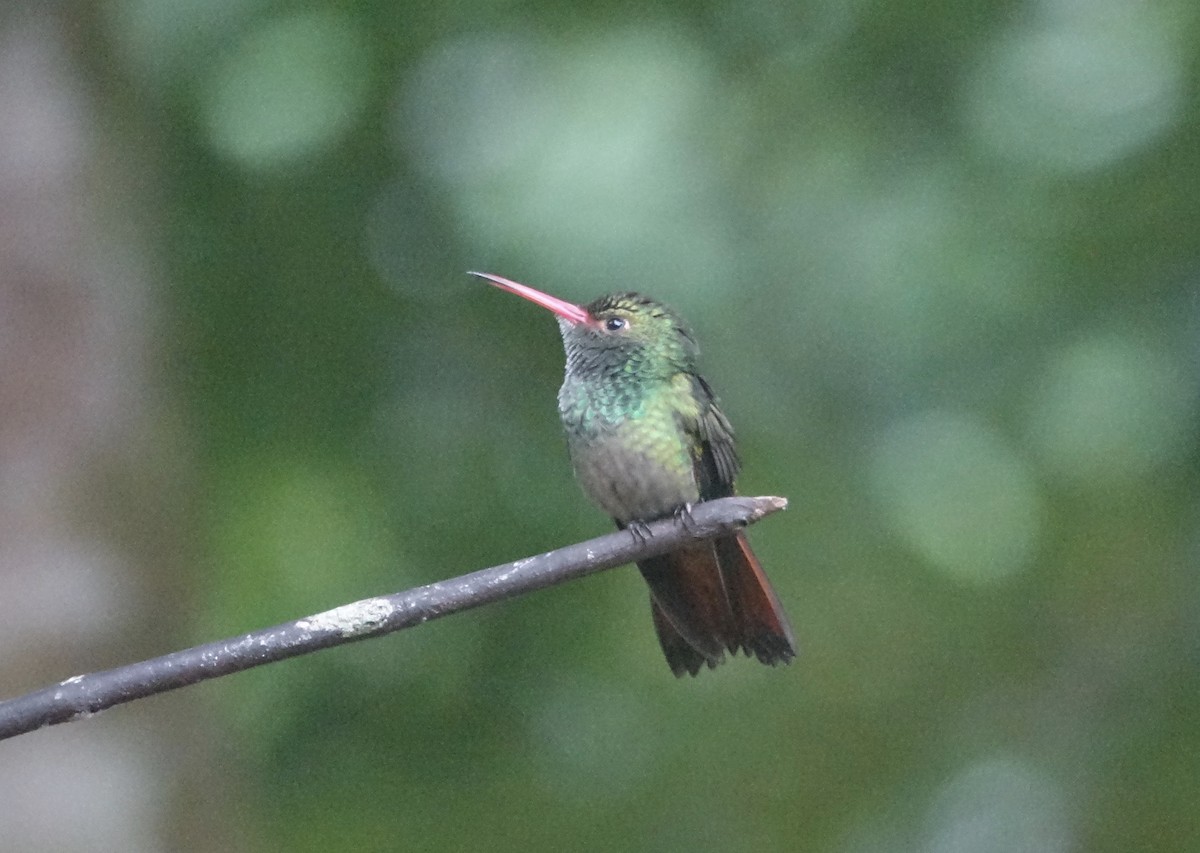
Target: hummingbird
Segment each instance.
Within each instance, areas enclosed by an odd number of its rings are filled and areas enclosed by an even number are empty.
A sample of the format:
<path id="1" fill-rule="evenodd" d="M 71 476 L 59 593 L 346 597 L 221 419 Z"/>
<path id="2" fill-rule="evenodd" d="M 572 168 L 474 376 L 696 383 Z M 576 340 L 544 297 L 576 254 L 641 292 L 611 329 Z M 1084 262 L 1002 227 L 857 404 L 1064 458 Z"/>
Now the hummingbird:
<path id="1" fill-rule="evenodd" d="M 692 503 L 732 495 L 740 464 L 731 427 L 707 381 L 697 372 L 698 348 L 691 328 L 676 312 L 658 300 L 632 292 L 608 294 L 585 305 L 574 304 L 491 273 L 470 273 L 556 314 L 566 354 L 565 378 L 558 394 L 558 406 L 574 471 L 584 493 L 622 528 L 639 535 L 646 522 L 676 515 L 685 522 Z M 677 677 L 719 665 L 727 652 L 753 655 L 764 664 L 788 663 L 797 653 L 793 632 L 779 600 L 742 531 L 700 542 L 637 563 L 649 589 L 653 624 L 668 665 Z"/>

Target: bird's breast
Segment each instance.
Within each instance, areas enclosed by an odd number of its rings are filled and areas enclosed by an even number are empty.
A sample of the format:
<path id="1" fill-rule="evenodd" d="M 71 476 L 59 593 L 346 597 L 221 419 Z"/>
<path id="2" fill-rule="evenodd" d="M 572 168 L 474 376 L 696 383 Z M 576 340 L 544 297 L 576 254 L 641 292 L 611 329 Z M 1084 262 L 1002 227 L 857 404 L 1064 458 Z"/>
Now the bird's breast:
<path id="1" fill-rule="evenodd" d="M 700 499 L 693 469 L 691 439 L 683 433 L 675 413 L 666 400 L 658 403 L 643 400 L 618 416 L 586 404 L 560 406 L 574 470 L 583 490 L 594 503 L 618 521 L 649 520 L 667 515 L 682 505 Z M 574 402 L 569 395 L 560 395 L 560 404 Z"/>

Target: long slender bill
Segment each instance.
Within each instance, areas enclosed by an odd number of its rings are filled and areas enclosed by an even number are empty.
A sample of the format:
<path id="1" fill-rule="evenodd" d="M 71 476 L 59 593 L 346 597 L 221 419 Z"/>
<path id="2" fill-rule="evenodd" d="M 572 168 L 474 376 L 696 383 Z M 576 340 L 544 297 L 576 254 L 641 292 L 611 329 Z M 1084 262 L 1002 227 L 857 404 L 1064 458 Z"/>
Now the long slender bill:
<path id="1" fill-rule="evenodd" d="M 585 309 L 578 305 L 562 300 L 530 287 L 493 274 L 472 271 L 467 273 L 480 278 L 498 287 L 515 294 L 551 311 L 563 319 L 575 324 L 587 322 L 589 318 Z"/>

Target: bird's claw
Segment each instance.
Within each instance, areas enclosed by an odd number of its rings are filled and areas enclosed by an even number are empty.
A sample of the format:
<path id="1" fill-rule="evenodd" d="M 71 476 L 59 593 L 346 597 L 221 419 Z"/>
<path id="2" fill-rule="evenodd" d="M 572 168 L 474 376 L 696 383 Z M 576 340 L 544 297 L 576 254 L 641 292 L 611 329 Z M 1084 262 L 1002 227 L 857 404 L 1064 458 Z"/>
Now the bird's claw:
<path id="1" fill-rule="evenodd" d="M 627 524 L 626 529 L 629 530 L 638 544 L 643 544 L 652 538 L 652 533 L 647 523 L 639 520 L 633 520 Z"/>
<path id="2" fill-rule="evenodd" d="M 674 515 L 677 522 L 683 525 L 688 532 L 694 534 L 699 534 L 703 529 L 701 525 L 697 522 L 692 514 L 693 503 L 686 502 L 675 510 Z"/>

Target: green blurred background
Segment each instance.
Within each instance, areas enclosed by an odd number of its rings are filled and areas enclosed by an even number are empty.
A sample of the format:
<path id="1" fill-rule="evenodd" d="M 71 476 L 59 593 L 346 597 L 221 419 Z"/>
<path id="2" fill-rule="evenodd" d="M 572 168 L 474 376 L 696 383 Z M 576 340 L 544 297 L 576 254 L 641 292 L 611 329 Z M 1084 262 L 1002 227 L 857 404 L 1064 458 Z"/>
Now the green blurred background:
<path id="1" fill-rule="evenodd" d="M 82 572 L 45 593 L 90 614 L 102 589 L 113 621 L 56 653 L 29 653 L 0 671 L 3 694 L 495 564 L 609 531 L 573 483 L 554 408 L 563 355 L 550 316 L 463 274 L 488 269 L 578 302 L 612 290 L 639 289 L 673 304 L 696 327 L 709 377 L 739 433 L 745 493 L 788 495 L 792 507 L 750 534 L 792 617 L 803 653 L 785 670 L 739 660 L 691 681 L 672 679 L 654 640 L 643 585 L 631 567 L 377 640 L 238 675 L 0 746 L 42 775 L 0 782 L 0 823 L 39 850 L 283 850 L 1040 851 L 1200 850 L 1200 369 L 1200 106 L 1196 82 L 1200 16 L 1193 2 L 731 0 L 644 3 L 112 0 L 104 3 L 18 4 L 0 16 L 0 95 L 10 130 L 33 127 L 21 158 L 0 159 L 0 179 L 62 175 L 57 196 L 36 181 L 2 208 L 0 274 L 25 281 L 11 248 L 55 231 L 14 228 L 43 203 L 60 210 L 71 316 L 117 349 L 70 351 L 102 378 L 80 391 L 79 443 L 103 433 L 45 501 L 48 543 L 76 542 Z M 30 378 L 18 403 L 0 393 L 4 430 L 43 432 L 16 417 L 50 385 Z M 8 442 L 6 493 L 30 481 L 27 445 Z M 109 737 L 81 778 L 62 744 Z M 9 549 L 9 602 L 32 601 L 15 580 L 37 562 Z M 32 821 L 45 811 L 45 827 L 92 826 L 78 847 Z M 36 301 L 42 277 L 14 289 Z M 10 506 L 6 530 L 30 530 Z"/>

